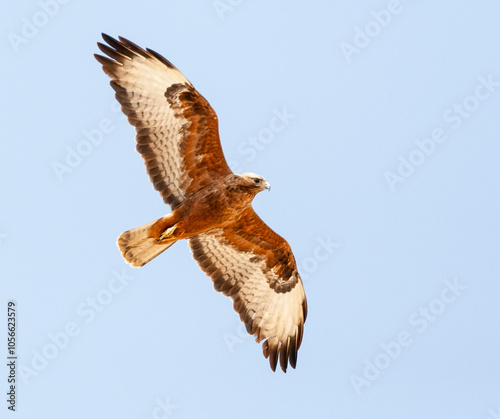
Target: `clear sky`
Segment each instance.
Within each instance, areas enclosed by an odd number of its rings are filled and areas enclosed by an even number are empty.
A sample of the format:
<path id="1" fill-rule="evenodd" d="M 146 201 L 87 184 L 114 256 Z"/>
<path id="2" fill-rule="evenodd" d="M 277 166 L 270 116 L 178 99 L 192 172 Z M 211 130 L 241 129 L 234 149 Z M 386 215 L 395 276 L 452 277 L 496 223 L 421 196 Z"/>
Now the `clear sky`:
<path id="1" fill-rule="evenodd" d="M 112 2 L 61 0 L 30 0 L 5 4 L 0 19 L 3 64 L 0 68 L 3 133 L 0 142 L 0 309 L 7 324 L 7 302 L 16 301 L 17 347 L 16 417 L 25 419 L 182 418 L 428 418 L 500 418 L 500 198 L 500 34 L 498 1 L 362 0 L 354 2 L 255 2 L 235 0 Z M 109 81 L 94 57 L 101 32 L 122 36 L 157 51 L 174 63 L 207 99 L 218 113 L 223 151 L 236 172 L 258 172 L 272 184 L 272 192 L 258 195 L 253 204 L 258 214 L 292 246 L 306 290 L 309 312 L 296 370 L 272 372 L 259 347 L 244 331 L 229 299 L 217 293 L 192 258 L 186 243 L 179 243 L 142 269 L 132 269 L 123 261 L 114 241 L 122 231 L 147 223 L 169 212 L 147 178 L 141 157 L 135 151 L 134 132 L 117 109 Z M 2 400 L 7 398 L 9 369 L 4 367 L 0 376 Z M 6 364 L 7 328 L 1 327 L 2 363 Z M 7 402 L 1 401 L 0 417 L 8 417 Z"/>

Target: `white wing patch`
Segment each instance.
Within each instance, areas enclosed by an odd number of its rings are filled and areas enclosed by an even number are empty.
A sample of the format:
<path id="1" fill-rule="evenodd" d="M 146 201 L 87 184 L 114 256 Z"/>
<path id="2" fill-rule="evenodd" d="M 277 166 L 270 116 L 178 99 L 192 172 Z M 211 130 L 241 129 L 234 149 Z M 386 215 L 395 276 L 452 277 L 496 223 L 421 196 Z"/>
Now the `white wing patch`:
<path id="1" fill-rule="evenodd" d="M 258 342 L 267 339 L 263 344 L 264 355 L 270 358 L 271 368 L 275 369 L 278 357 L 283 370 L 286 371 L 288 360 L 295 369 L 297 353 L 302 338 L 303 326 L 307 312 L 305 295 L 300 278 L 297 284 L 291 291 L 284 293 L 277 293 L 269 284 L 275 272 L 266 268 L 266 260 L 250 252 L 243 252 L 226 242 L 222 235 L 222 229 L 216 229 L 208 233 L 199 235 L 190 239 L 190 245 L 195 258 L 200 266 L 213 280 L 215 289 L 232 298 L 234 302 L 234 308 L 246 326 L 248 333 L 253 334 Z"/>
<path id="2" fill-rule="evenodd" d="M 127 116 L 130 123 L 137 129 L 137 149 L 143 156 L 151 181 L 167 203 L 176 206 L 186 198 L 182 186 L 189 182 L 182 151 L 180 149 L 185 139 L 185 133 L 190 124 L 189 120 L 179 118 L 166 97 L 166 91 L 175 84 L 186 89 L 192 88 L 191 84 L 175 67 L 162 57 L 151 51 L 146 51 L 123 39 L 122 44 L 110 37 L 105 36 L 105 40 L 116 49 L 113 49 L 103 44 L 99 44 L 100 49 L 115 61 L 101 56 L 95 56 L 103 65 L 104 70 L 112 79 L 111 84 L 116 92 L 116 98 L 122 104 L 121 109 Z"/>

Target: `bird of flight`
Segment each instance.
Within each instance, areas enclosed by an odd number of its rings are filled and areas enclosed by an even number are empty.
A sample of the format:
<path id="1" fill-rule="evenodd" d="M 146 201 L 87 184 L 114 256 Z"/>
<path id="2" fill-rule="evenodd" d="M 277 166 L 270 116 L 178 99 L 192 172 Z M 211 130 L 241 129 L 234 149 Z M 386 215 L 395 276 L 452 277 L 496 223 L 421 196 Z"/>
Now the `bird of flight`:
<path id="1" fill-rule="evenodd" d="M 153 50 L 142 48 L 122 37 L 117 40 L 103 33 L 103 40 L 109 45 L 98 43 L 98 47 L 106 56 L 95 54 L 105 73 L 109 76 L 122 110 L 136 130 L 137 150 L 144 160 L 150 180 L 173 212 L 157 220 L 125 232 L 119 236 L 117 243 L 125 260 L 133 267 L 141 267 L 180 240 L 187 239 L 200 268 L 212 279 L 215 289 L 232 298 L 234 307 L 248 331 L 262 345 L 264 356 L 269 359 L 271 368 L 274 372 L 278 362 L 285 373 L 289 363 L 295 369 L 307 313 L 306 297 L 291 249 L 288 243 L 264 223 L 254 211 L 251 204 L 257 193 L 270 187 L 263 177 L 252 173 L 234 174 L 226 163 L 219 138 L 217 115 L 207 101 L 171 63 Z"/>

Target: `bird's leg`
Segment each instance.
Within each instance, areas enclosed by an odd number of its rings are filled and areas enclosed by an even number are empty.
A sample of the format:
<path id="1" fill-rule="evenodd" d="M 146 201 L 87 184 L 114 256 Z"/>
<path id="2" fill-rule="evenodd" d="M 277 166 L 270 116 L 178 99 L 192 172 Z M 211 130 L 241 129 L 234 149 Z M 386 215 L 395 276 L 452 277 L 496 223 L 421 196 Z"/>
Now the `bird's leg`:
<path id="1" fill-rule="evenodd" d="M 158 244 L 162 242 L 169 241 L 173 239 L 172 235 L 176 229 L 176 225 L 179 220 L 175 213 L 171 213 L 159 219 L 152 225 L 150 230 L 148 236 L 156 240 Z"/>
<path id="2" fill-rule="evenodd" d="M 176 229 L 176 225 L 175 225 L 171 227 L 162 232 L 157 240 L 159 242 L 167 241 L 171 239 L 173 234 Z"/>

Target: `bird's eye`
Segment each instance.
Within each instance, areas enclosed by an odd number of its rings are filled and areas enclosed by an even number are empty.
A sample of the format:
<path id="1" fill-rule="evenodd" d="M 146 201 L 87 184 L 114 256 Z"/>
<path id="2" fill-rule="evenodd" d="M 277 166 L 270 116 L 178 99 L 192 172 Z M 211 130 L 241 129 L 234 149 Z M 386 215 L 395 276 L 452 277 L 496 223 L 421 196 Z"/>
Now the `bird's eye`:
<path id="1" fill-rule="evenodd" d="M 254 179 L 254 183 L 259 184 L 261 181 L 261 179 L 255 178 Z"/>

